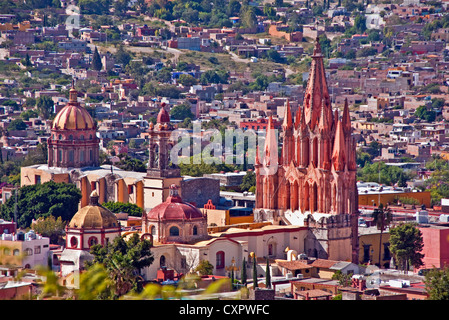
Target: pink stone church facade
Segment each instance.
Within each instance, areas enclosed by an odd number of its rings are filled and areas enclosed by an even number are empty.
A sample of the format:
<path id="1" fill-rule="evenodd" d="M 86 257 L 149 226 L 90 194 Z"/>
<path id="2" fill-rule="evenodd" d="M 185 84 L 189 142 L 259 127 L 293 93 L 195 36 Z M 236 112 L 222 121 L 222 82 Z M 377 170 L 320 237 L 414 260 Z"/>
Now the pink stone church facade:
<path id="1" fill-rule="evenodd" d="M 282 148 L 279 155 L 277 145 L 278 141 L 270 117 L 264 148 L 256 159 L 256 201 L 255 220 L 284 224 L 299 224 L 309 227 L 309 235 L 305 242 L 305 253 L 309 256 L 320 258 L 351 261 L 358 264 L 358 232 L 357 228 L 358 210 L 356 178 L 356 145 L 352 135 L 348 104 L 346 102 L 342 115 L 332 109 L 321 49 L 317 39 L 312 57 L 312 62 L 305 94 L 304 104 L 293 117 L 289 104 L 287 105 L 280 137 Z"/>

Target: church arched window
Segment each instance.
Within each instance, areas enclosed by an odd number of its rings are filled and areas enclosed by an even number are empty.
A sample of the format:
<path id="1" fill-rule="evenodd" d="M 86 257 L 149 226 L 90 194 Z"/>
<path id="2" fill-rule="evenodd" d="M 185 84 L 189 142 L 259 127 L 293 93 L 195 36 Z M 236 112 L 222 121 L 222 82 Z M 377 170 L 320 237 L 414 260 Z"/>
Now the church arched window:
<path id="1" fill-rule="evenodd" d="M 94 245 L 98 244 L 98 240 L 97 237 L 90 237 L 88 241 L 89 248 L 90 247 Z"/>
<path id="2" fill-rule="evenodd" d="M 192 234 L 195 235 L 199 234 L 198 233 L 198 230 L 197 226 L 193 226 Z"/>
<path id="3" fill-rule="evenodd" d="M 175 226 L 172 226 L 169 230 L 170 237 L 171 236 L 179 236 L 179 228 Z"/>
<path id="4" fill-rule="evenodd" d="M 77 247 L 78 243 L 78 239 L 75 237 L 71 237 L 70 242 L 71 247 L 73 248 Z"/>

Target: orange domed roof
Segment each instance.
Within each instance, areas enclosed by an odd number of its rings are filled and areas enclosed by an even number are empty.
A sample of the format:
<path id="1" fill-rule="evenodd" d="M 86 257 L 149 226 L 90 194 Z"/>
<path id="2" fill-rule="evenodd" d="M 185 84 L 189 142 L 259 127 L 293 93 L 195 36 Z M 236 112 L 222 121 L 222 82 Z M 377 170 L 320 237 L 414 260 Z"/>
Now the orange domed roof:
<path id="1" fill-rule="evenodd" d="M 62 109 L 61 109 L 54 119 L 52 127 L 54 129 L 66 129 L 70 130 L 85 129 L 95 129 L 95 123 L 90 115 L 87 110 L 80 106 L 69 104 Z"/>
<path id="2" fill-rule="evenodd" d="M 72 88 L 70 89 L 69 102 L 64 108 L 59 111 L 54 120 L 52 125 L 52 129 L 68 130 L 89 129 L 95 129 L 95 123 L 88 111 L 79 105 L 77 101 L 77 92 L 74 88 L 72 83 Z"/>

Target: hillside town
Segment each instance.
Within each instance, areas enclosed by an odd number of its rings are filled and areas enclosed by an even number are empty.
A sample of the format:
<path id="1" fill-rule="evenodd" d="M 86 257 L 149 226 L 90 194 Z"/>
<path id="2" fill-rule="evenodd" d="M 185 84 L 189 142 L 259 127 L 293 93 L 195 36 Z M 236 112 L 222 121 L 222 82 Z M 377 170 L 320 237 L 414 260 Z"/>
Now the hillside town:
<path id="1" fill-rule="evenodd" d="M 335 1 L 307 0 L 244 1 L 154 0 L 35 0 L 27 2 L 13 0 L 0 3 L 0 192 L 0 299 L 63 299 L 90 300 L 187 298 L 194 300 L 446 300 L 449 251 L 449 16 L 448 1 L 436 0 Z M 102 286 L 91 281 L 100 277 L 110 284 Z"/>

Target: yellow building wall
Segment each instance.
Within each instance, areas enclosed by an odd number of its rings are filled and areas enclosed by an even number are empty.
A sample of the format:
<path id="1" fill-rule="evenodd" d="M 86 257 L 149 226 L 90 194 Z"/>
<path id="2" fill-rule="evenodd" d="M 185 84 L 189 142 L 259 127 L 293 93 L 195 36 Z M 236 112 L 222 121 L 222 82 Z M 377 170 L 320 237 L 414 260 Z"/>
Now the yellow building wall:
<path id="1" fill-rule="evenodd" d="M 227 213 L 227 217 L 229 222 L 228 224 L 235 224 L 246 223 L 250 223 L 254 222 L 254 217 L 253 215 L 245 216 L 230 217 L 229 214 L 230 213 Z"/>
<path id="2" fill-rule="evenodd" d="M 24 256 L 24 252 L 22 251 L 22 247 L 21 242 L 17 241 L 4 240 L 0 240 L 0 265 L 22 266 L 22 260 Z M 14 250 L 19 250 L 19 254 L 18 255 L 14 255 Z"/>
<path id="3" fill-rule="evenodd" d="M 40 176 L 41 184 L 49 181 L 53 181 L 57 183 L 69 183 L 69 173 L 64 173 L 58 174 L 46 172 L 45 170 L 35 169 L 37 168 L 21 167 L 21 186 L 34 185 L 36 180 L 36 176 Z"/>
<path id="4" fill-rule="evenodd" d="M 380 202 L 384 205 L 391 203 L 396 202 L 397 199 L 402 198 L 412 198 L 417 199 L 420 203 L 420 205 L 424 204 L 427 207 L 431 207 L 431 196 L 429 191 L 422 192 L 417 192 L 395 193 L 384 193 L 380 195 Z M 379 195 L 377 194 L 359 194 L 358 198 L 360 206 L 366 205 L 371 207 L 374 203 L 378 207 Z"/>
<path id="5" fill-rule="evenodd" d="M 144 184 L 142 181 L 138 181 L 135 186 L 136 203 L 135 204 L 141 208 L 144 209 Z"/>
<path id="6" fill-rule="evenodd" d="M 212 209 L 208 209 L 200 208 L 200 210 L 203 214 L 207 212 L 207 225 L 210 226 L 212 225 L 221 226 L 227 225 L 228 220 L 227 218 L 229 215 L 228 210 Z"/>
<path id="7" fill-rule="evenodd" d="M 388 232 L 383 232 L 382 237 L 382 245 L 380 242 L 380 232 L 369 234 L 359 235 L 359 261 L 362 265 L 364 262 L 364 254 L 365 246 L 370 244 L 370 264 L 379 264 L 379 245 L 381 245 L 381 263 L 382 267 L 385 263 L 390 263 L 390 259 L 386 260 L 383 260 L 385 252 L 384 248 L 384 244 L 389 242 L 390 236 Z M 391 252 L 390 255 L 391 257 Z"/>
<path id="8" fill-rule="evenodd" d="M 332 278 L 335 273 L 335 271 L 333 271 L 326 269 L 319 268 L 319 271 L 317 272 L 318 278 L 327 279 L 332 279 Z"/>
<path id="9" fill-rule="evenodd" d="M 253 215 L 247 216 L 242 216 L 230 217 L 229 210 L 219 209 L 208 209 L 200 208 L 203 214 L 207 212 L 207 223 L 209 227 L 211 224 L 215 224 L 217 226 L 221 226 L 239 224 L 249 224 L 254 222 L 254 218 Z"/>
<path id="10" fill-rule="evenodd" d="M 106 179 L 104 178 L 102 178 L 98 180 L 98 185 L 99 203 L 101 204 L 107 202 L 106 193 Z"/>

